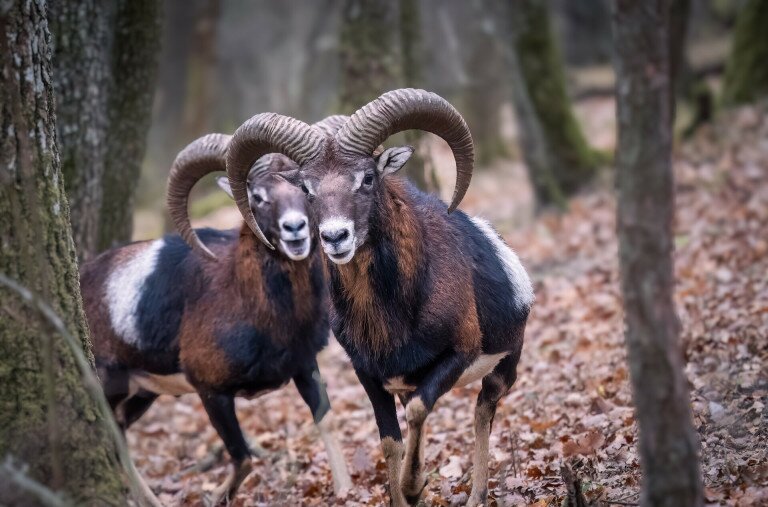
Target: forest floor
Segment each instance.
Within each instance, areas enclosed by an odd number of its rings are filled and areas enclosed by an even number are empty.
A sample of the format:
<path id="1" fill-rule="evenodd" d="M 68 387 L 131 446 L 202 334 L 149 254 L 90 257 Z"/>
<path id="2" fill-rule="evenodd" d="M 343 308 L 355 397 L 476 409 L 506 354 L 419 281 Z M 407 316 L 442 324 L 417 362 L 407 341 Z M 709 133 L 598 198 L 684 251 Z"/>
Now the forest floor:
<path id="1" fill-rule="evenodd" d="M 537 300 L 530 318 L 516 385 L 499 405 L 491 439 L 491 497 L 497 505 L 559 506 L 565 491 L 559 467 L 567 461 L 581 479 L 587 498 L 601 504 L 637 505 L 639 488 L 638 440 L 625 355 L 615 227 L 615 201 L 609 180 L 571 201 L 567 213 L 545 213 L 521 225 L 507 219 L 517 211 L 506 203 L 531 199 L 514 176 L 523 173 L 515 163 L 506 172 L 480 172 L 464 208 L 471 212 L 480 211 L 496 222 L 533 276 Z M 717 505 L 768 505 L 768 108 L 747 108 L 725 115 L 679 147 L 675 155 L 677 213 L 675 227 L 676 295 L 695 424 L 699 434 L 707 503 Z M 306 408 L 292 385 L 252 401 L 238 400 L 238 418 L 258 453 L 252 474 L 244 481 L 234 505 L 384 505 L 386 475 L 371 407 L 338 343 L 333 341 L 320 357 L 321 373 L 327 383 L 341 441 L 353 476 L 354 490 L 334 498 L 325 452 Z M 226 477 L 226 455 L 196 396 L 163 397 L 128 434 L 132 454 L 140 471 L 166 504 L 195 505 Z M 426 459 L 430 482 L 423 497 L 426 505 L 463 505 L 470 488 L 473 408 L 479 386 L 475 385 L 446 394 L 427 421 Z"/>

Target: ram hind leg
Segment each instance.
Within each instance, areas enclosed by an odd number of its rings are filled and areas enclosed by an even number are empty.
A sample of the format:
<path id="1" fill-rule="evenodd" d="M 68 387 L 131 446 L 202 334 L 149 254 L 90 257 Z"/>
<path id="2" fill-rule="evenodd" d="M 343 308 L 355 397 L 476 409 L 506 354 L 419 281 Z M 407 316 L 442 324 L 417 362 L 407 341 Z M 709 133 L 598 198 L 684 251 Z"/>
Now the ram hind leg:
<path id="1" fill-rule="evenodd" d="M 235 411 L 234 396 L 200 392 L 200 398 L 212 424 L 223 441 L 231 459 L 232 468 L 225 482 L 213 491 L 208 503 L 213 505 L 228 504 L 234 497 L 237 490 L 242 482 L 250 472 L 252 467 L 250 458 L 251 453 L 236 417 Z"/>
<path id="2" fill-rule="evenodd" d="M 310 409 L 315 423 L 325 447 L 332 476 L 334 492 L 338 495 L 344 490 L 352 488 L 352 482 L 348 472 L 342 449 L 333 431 L 333 418 L 326 388 L 315 362 L 312 368 L 304 371 L 294 377 L 294 382 L 300 394 Z"/>
<path id="3" fill-rule="evenodd" d="M 510 354 L 501 361 L 490 374 L 483 378 L 481 390 L 479 394 L 475 411 L 474 429 L 475 433 L 475 444 L 473 461 L 472 488 L 467 507 L 473 507 L 486 505 L 488 493 L 489 463 L 489 440 L 493 421 L 499 400 L 509 391 L 516 378 L 516 368 L 519 357 L 517 354 Z"/>

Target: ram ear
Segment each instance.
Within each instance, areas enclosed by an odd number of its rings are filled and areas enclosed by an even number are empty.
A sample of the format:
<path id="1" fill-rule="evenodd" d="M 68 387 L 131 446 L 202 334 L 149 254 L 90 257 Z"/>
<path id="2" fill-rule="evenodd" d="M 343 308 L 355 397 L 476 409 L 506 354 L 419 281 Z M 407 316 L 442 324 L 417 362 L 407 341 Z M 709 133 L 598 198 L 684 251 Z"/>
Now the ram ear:
<path id="1" fill-rule="evenodd" d="M 377 163 L 377 169 L 381 177 L 396 172 L 402 168 L 412 155 L 414 148 L 410 146 L 403 146 L 399 147 L 394 147 L 386 150 L 378 156 Z"/>
<path id="2" fill-rule="evenodd" d="M 282 171 L 274 173 L 274 176 L 279 179 L 281 179 L 297 187 L 300 187 L 303 181 L 301 174 L 299 169 L 293 169 L 291 170 Z"/>
<path id="3" fill-rule="evenodd" d="M 230 185 L 228 177 L 224 176 L 216 177 L 216 183 L 230 198 L 234 199 L 232 191 Z"/>

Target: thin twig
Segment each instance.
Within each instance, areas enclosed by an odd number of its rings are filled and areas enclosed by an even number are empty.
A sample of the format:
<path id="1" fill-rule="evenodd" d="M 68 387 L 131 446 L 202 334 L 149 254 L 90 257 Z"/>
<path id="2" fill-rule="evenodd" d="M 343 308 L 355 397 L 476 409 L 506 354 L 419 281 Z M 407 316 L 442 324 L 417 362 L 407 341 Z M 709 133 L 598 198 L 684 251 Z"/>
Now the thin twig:
<path id="1" fill-rule="evenodd" d="M 519 477 L 518 472 L 516 455 L 517 449 L 517 435 L 513 431 L 512 436 L 512 464 L 514 473 L 514 477 Z"/>
<path id="2" fill-rule="evenodd" d="M 132 495 L 141 504 L 148 502 L 145 498 L 142 487 L 142 481 L 130 458 L 125 440 L 112 416 L 112 412 L 105 398 L 99 382 L 89 362 L 84 355 L 81 344 L 67 329 L 63 321 L 47 303 L 41 300 L 31 291 L 0 272 L 0 284 L 17 293 L 26 304 L 38 310 L 60 336 L 62 336 L 70 348 L 83 378 L 83 383 L 93 398 L 101 415 L 102 420 L 115 443 L 118 453 L 119 461 L 128 479 Z"/>
<path id="3" fill-rule="evenodd" d="M 2 465 L 2 469 L 9 480 L 17 485 L 25 491 L 33 495 L 37 499 L 46 507 L 67 507 L 71 504 L 67 502 L 58 494 L 39 482 L 31 478 L 22 470 L 13 465 L 10 457 L 7 457 Z"/>

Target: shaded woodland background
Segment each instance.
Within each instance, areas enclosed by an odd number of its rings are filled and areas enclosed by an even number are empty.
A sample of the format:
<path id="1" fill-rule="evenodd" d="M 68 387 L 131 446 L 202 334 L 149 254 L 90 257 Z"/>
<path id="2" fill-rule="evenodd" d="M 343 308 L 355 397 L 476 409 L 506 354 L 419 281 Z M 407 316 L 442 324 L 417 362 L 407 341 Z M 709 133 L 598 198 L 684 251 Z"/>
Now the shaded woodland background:
<path id="1" fill-rule="evenodd" d="M 500 405 L 492 437 L 491 496 L 497 505 L 663 505 L 653 494 L 677 481 L 694 500 L 667 495 L 666 505 L 764 505 L 768 500 L 768 160 L 768 3 L 760 0 L 676 0 L 642 3 L 619 0 L 396 0 L 132 0 L 96 1 L 0 2 L 3 76 L 2 140 L 0 219 L 0 353 L 0 378 L 6 394 L 0 396 L 0 503 L 25 504 L 29 476 L 73 498 L 124 500 L 108 432 L 75 367 L 76 355 L 58 337 L 68 333 L 88 354 L 87 332 L 78 300 L 77 263 L 113 245 L 173 232 L 164 210 L 165 183 L 173 157 L 188 143 L 208 131 L 231 132 L 253 114 L 270 110 L 313 122 L 329 114 L 349 113 L 388 89 L 409 86 L 431 89 L 450 100 L 465 117 L 476 141 L 477 165 L 463 209 L 490 219 L 530 270 L 537 294 L 516 385 Z M 235 505 L 380 505 L 386 501 L 385 475 L 370 404 L 335 341 L 320 359 L 357 489 L 334 499 L 325 457 L 306 410 L 292 386 L 238 405 L 238 416 L 259 457 Z M 132 457 L 159 497 L 169 505 L 197 505 L 225 476 L 223 449 L 196 396 L 163 397 L 127 435 Z M 425 505 L 460 505 L 467 499 L 473 386 L 448 394 L 430 418 L 427 440 L 430 479 Z M 418 154 L 404 170 L 419 187 L 446 195 L 453 189 L 453 163 L 446 145 L 429 134 L 407 133 L 388 142 L 415 144 Z M 240 214 L 210 179 L 194 191 L 191 212 L 195 224 L 224 228 L 239 225 Z M 684 467 L 692 481 L 684 488 L 673 458 L 649 467 L 649 434 L 660 450 L 686 441 L 694 446 Z M 682 387 L 664 401 L 670 410 L 648 410 L 646 394 L 672 386 Z M 41 319 L 37 310 L 48 304 L 64 321 Z M 631 231 L 639 223 L 653 233 L 649 240 Z M 650 299 L 641 289 L 646 278 L 654 285 Z M 55 497 L 37 496 L 41 504 L 59 505 Z M 8 456 L 37 456 L 20 464 Z M 19 141 L 28 127 L 30 143 Z"/>
<path id="2" fill-rule="evenodd" d="M 460 2 L 402 0 L 391 2 L 293 0 L 286 2 L 222 0 L 167 1 L 152 122 L 137 200 L 148 222 L 139 221 L 138 237 L 153 237 L 163 231 L 155 219 L 162 210 L 166 174 L 176 153 L 194 138 L 211 131 L 230 132 L 256 112 L 273 111 L 314 122 L 329 114 L 350 113 L 385 90 L 405 86 L 422 87 L 440 93 L 459 108 L 474 133 L 480 171 L 501 160 L 520 160 L 522 142 L 536 143 L 520 135 L 514 116 L 515 83 L 523 80 L 520 69 L 528 57 L 532 68 L 554 51 L 555 65 L 564 62 L 562 83 L 548 84 L 547 68 L 530 70 L 531 88 L 538 92 L 550 118 L 548 127 L 566 138 L 549 154 L 577 181 L 567 182 L 562 192 L 571 193 L 607 163 L 613 144 L 603 136 L 588 145 L 581 132 L 592 115 L 583 112 L 574 124 L 567 103 L 562 101 L 557 87 L 561 85 L 578 106 L 613 94 L 611 27 L 608 3 L 593 0 L 551 2 L 550 10 L 508 11 L 505 2 L 478 0 Z M 694 114 L 706 115 L 720 83 L 739 2 L 687 2 L 690 17 L 683 71 L 686 82 L 678 120 L 681 129 L 690 125 Z M 227 201 L 219 194 L 193 204 L 193 214 L 201 216 Z M 436 187 L 433 174 L 422 175 L 409 165 L 409 176 L 431 190 Z M 522 32 L 509 26 L 513 19 L 524 20 L 526 16 L 539 16 L 526 23 L 530 30 L 513 40 L 510 34 Z M 559 190 L 541 190 L 540 200 L 562 204 Z M 547 47 L 548 37 L 537 37 L 536 32 L 546 34 L 551 26 L 557 47 Z M 514 64 L 515 43 L 522 62 Z M 521 212 L 531 217 L 532 201 Z M 453 182 L 437 180 L 446 189 Z"/>

